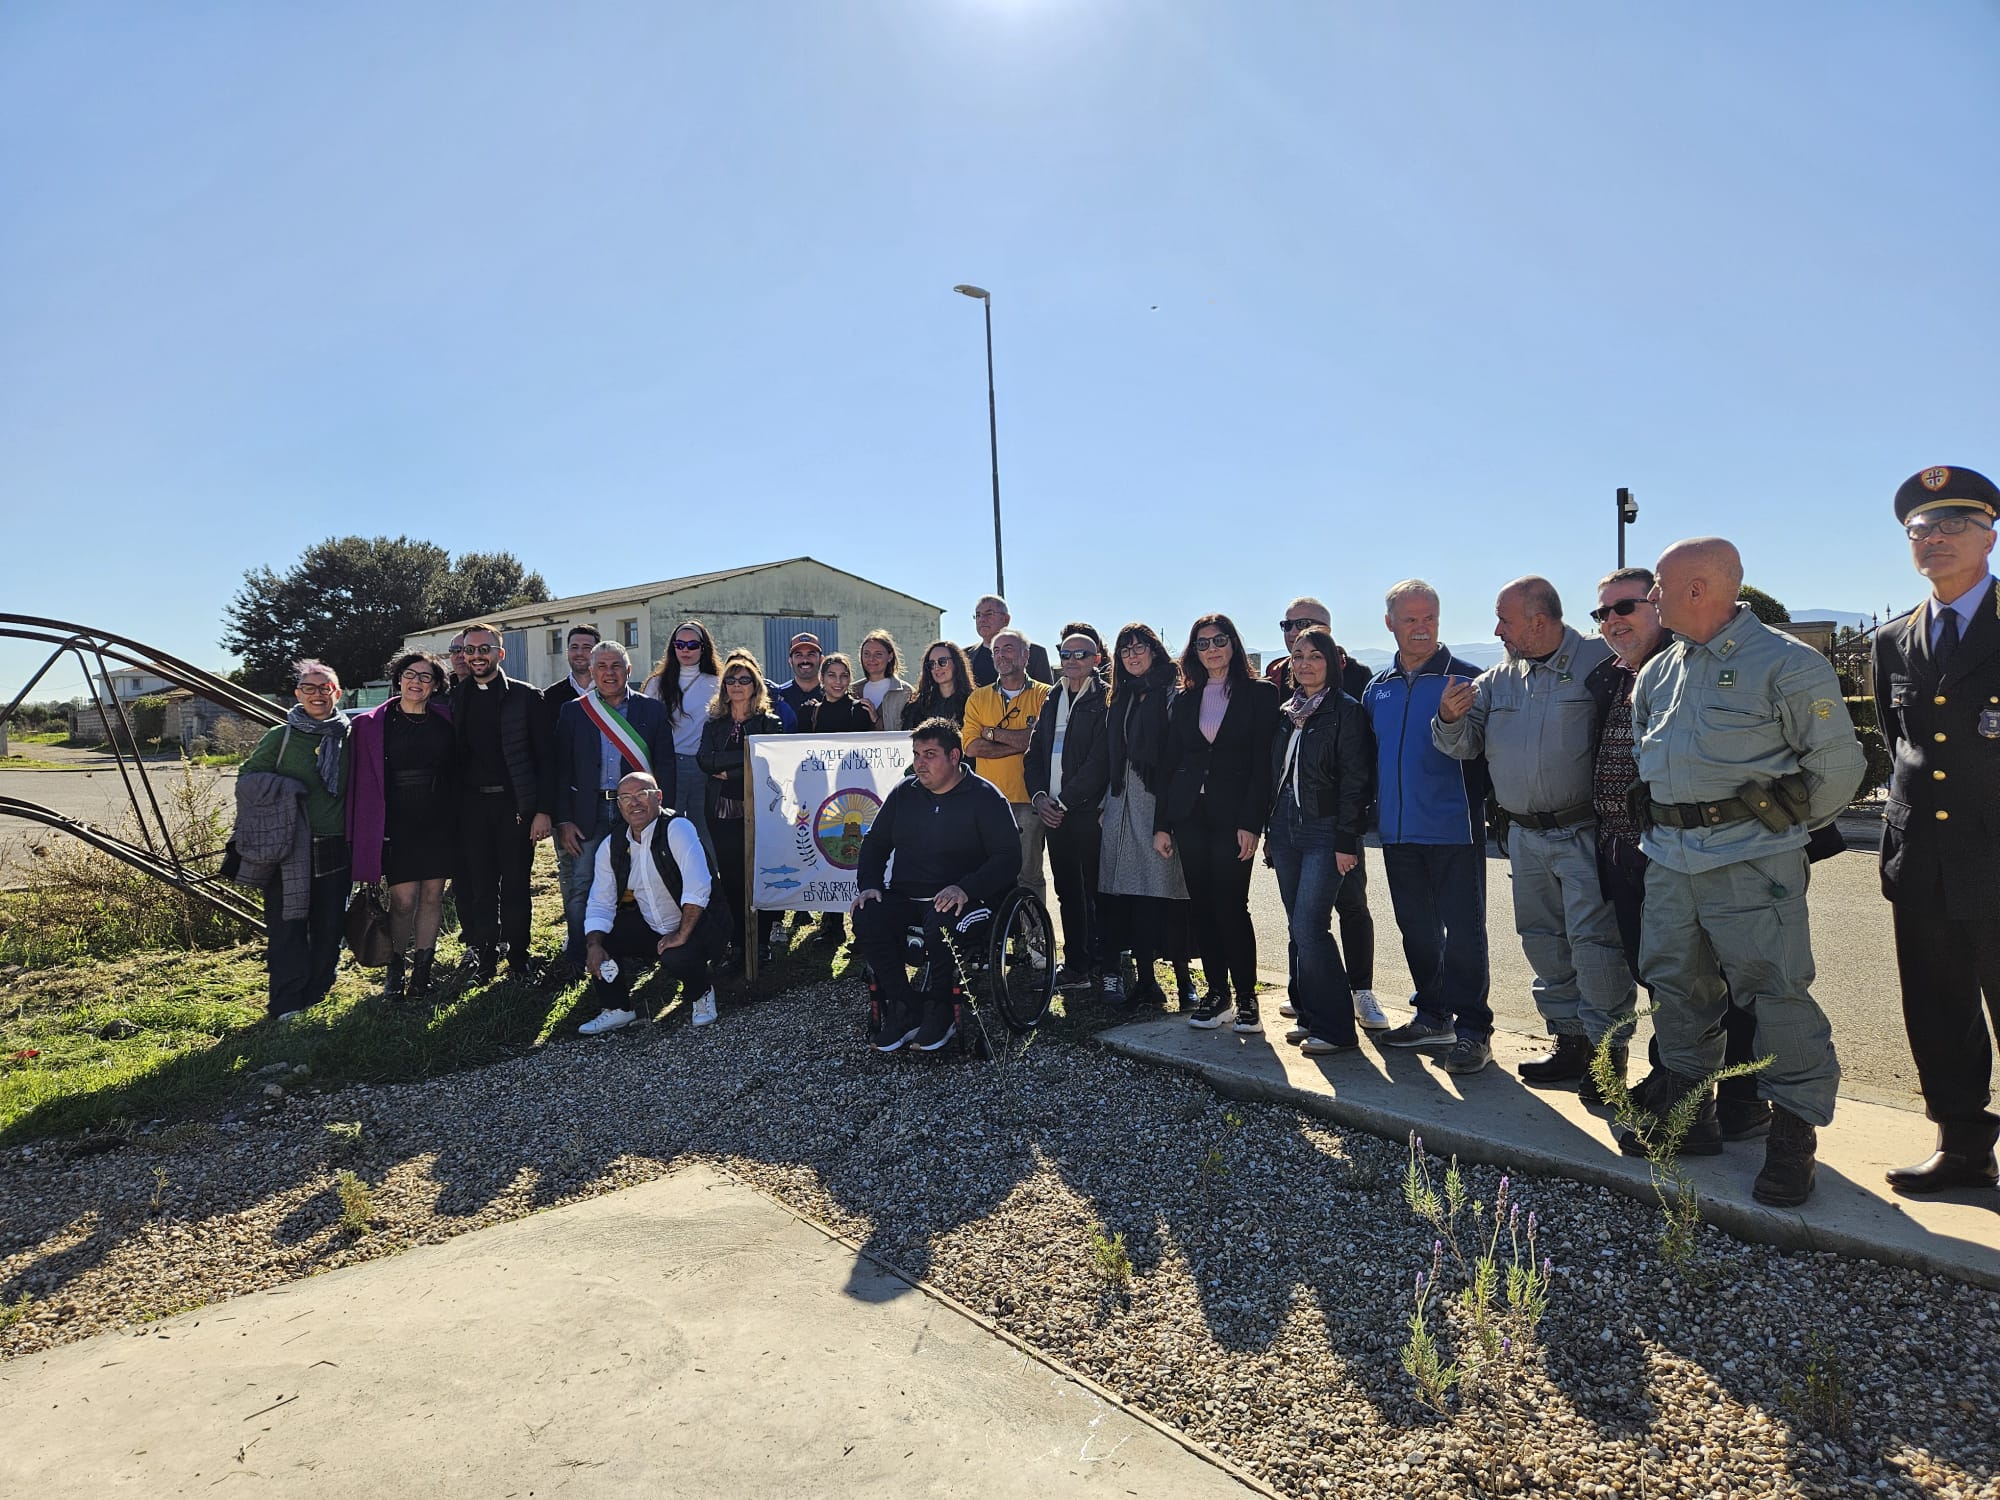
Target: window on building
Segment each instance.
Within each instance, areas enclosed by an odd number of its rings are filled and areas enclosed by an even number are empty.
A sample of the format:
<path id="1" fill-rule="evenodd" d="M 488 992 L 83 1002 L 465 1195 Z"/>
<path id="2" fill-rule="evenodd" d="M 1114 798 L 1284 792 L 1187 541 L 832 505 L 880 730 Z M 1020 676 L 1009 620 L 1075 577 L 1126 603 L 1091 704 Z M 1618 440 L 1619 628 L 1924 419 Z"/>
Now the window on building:
<path id="1" fill-rule="evenodd" d="M 636 648 L 639 644 L 638 619 L 627 619 L 619 622 L 619 640 L 628 648 Z"/>
<path id="2" fill-rule="evenodd" d="M 547 634 L 548 645 L 547 650 L 550 655 L 561 657 L 564 653 L 564 643 L 563 632 L 559 629 L 550 629 Z"/>

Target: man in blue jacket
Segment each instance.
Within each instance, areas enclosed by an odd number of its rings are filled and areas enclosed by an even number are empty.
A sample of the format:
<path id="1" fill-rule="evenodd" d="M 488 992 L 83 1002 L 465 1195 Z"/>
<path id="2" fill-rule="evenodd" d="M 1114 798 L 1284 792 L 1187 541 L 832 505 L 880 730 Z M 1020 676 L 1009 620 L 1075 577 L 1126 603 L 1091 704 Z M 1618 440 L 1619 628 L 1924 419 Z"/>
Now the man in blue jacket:
<path id="1" fill-rule="evenodd" d="M 572 861 L 563 892 L 567 937 L 563 958 L 570 964 L 582 965 L 585 954 L 584 922 L 595 872 L 597 848 L 617 824 L 616 791 L 623 777 L 636 771 L 658 776 L 660 767 L 674 765 L 668 714 L 663 703 L 626 690 L 631 668 L 627 649 L 607 640 L 590 652 L 591 690 L 560 707 L 555 728 L 555 796 L 557 845 Z"/>
<path id="2" fill-rule="evenodd" d="M 1380 1037 L 1384 1045 L 1448 1049 L 1440 1066 L 1454 1073 L 1476 1073 L 1490 1062 L 1491 1015 L 1485 905 L 1485 769 L 1483 759 L 1453 760 L 1433 745 L 1431 725 L 1449 683 L 1478 676 L 1479 668 L 1453 657 L 1438 639 L 1439 603 L 1435 590 L 1420 579 L 1406 579 L 1387 592 L 1385 622 L 1397 642 L 1396 660 L 1372 679 L 1362 698 L 1377 740 L 1379 831 L 1392 903 L 1415 987 L 1413 1019 Z"/>

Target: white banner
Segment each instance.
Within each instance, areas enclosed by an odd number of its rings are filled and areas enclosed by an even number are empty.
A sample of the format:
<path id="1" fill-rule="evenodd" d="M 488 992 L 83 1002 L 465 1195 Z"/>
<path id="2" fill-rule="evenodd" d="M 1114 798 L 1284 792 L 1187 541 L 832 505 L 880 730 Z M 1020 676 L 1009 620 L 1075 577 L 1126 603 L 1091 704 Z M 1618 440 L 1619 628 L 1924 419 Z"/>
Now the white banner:
<path id="1" fill-rule="evenodd" d="M 861 734 L 752 736 L 748 741 L 749 779 L 754 824 L 749 871 L 752 907 L 762 910 L 845 910 L 857 895 L 856 871 L 862 842 L 884 800 L 911 762 L 911 742 L 907 733 L 867 733 Z"/>

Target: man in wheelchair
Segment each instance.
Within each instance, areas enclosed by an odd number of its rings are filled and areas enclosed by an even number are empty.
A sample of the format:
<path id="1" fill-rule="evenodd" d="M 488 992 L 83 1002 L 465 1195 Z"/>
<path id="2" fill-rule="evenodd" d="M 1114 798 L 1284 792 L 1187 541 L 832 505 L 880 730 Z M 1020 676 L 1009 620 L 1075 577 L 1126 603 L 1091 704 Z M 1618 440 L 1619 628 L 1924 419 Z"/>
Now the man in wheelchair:
<path id="1" fill-rule="evenodd" d="M 960 732 L 947 718 L 932 718 L 911 732 L 915 774 L 890 791 L 864 840 L 857 871 L 859 894 L 852 908 L 857 946 L 872 972 L 881 1002 L 880 1019 L 869 1040 L 880 1052 L 893 1052 L 908 1044 L 928 1053 L 944 1047 L 958 1029 L 957 1005 L 949 989 L 919 995 L 910 984 L 908 932 L 921 924 L 933 975 L 951 975 L 956 971 L 949 943 L 983 953 L 987 939 L 981 930 L 974 949 L 957 929 L 991 916 L 982 910 L 1013 887 L 1021 869 L 1021 839 L 1006 795 L 963 766 Z"/>

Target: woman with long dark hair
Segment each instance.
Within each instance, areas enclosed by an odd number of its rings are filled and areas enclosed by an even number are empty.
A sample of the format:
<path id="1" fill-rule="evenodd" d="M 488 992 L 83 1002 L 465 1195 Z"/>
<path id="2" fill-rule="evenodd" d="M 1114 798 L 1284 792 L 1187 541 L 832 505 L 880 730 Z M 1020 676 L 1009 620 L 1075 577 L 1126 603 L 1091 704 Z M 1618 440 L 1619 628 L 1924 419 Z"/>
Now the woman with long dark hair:
<path id="1" fill-rule="evenodd" d="M 962 726 L 967 705 L 973 690 L 972 671 L 969 659 L 961 647 L 947 639 L 931 642 L 923 654 L 923 672 L 915 692 L 902 716 L 902 728 L 911 729 L 933 717 L 944 717 L 957 726 Z"/>
<path id="2" fill-rule="evenodd" d="M 717 857 L 707 818 L 707 779 L 699 768 L 698 757 L 703 727 L 720 688 L 720 673 L 714 639 L 701 622 L 687 619 L 673 630 L 667 651 L 642 689 L 643 695 L 657 699 L 667 707 L 676 763 L 673 781 L 661 776 L 662 787 L 672 787 L 673 807 L 691 819 L 712 862 Z"/>
<path id="3" fill-rule="evenodd" d="M 1339 649 L 1327 628 L 1312 624 L 1294 636 L 1290 659 L 1291 696 L 1281 703 L 1282 721 L 1271 745 L 1273 799 L 1268 818 L 1267 861 L 1273 866 L 1288 919 L 1289 996 L 1298 1022 L 1286 1035 L 1308 1055 L 1328 1055 L 1357 1046 L 1352 992 L 1332 926 L 1334 905 L 1343 881 L 1358 864 L 1370 778 L 1374 768 L 1374 742 L 1364 709 L 1341 690 Z"/>
<path id="4" fill-rule="evenodd" d="M 875 728 L 894 733 L 903 727 L 903 715 L 914 694 L 914 687 L 899 677 L 900 654 L 894 638 L 886 629 L 876 629 L 865 634 L 859 648 L 859 659 L 863 675 L 857 692 L 868 704 L 874 716 Z"/>
<path id="5" fill-rule="evenodd" d="M 1280 718 L 1276 687 L 1253 676 L 1238 633 L 1228 615 L 1210 612 L 1194 623 L 1180 662 L 1185 684 L 1170 712 L 1154 826 L 1154 845 L 1163 856 L 1178 851 L 1187 883 L 1194 937 L 1210 990 L 1188 1020 L 1198 1029 L 1215 1029 L 1233 1019 L 1236 1032 L 1260 1032 L 1256 993 L 1256 938 L 1247 904 L 1254 857 L 1270 804 L 1270 746 Z"/>
<path id="6" fill-rule="evenodd" d="M 1170 710 L 1179 677 L 1171 657 L 1150 625 L 1133 621 L 1117 632 L 1107 707 L 1108 785 L 1102 808 L 1099 884 L 1107 954 L 1115 958 L 1103 981 L 1103 996 L 1112 1005 L 1165 1002 L 1153 970 L 1165 942 L 1169 903 L 1188 896 L 1179 860 L 1171 849 L 1161 853 L 1154 844 L 1155 805 Z M 1127 990 L 1114 955 L 1125 949 L 1133 953 L 1137 977 Z"/>
<path id="7" fill-rule="evenodd" d="M 701 735 L 698 764 L 707 781 L 707 811 L 720 873 L 729 894 L 730 910 L 735 911 L 748 900 L 748 849 L 752 813 L 745 784 L 745 743 L 750 736 L 784 733 L 783 723 L 772 710 L 768 684 L 759 664 L 749 651 L 731 650 L 721 665 L 719 694 L 710 705 Z M 757 941 L 767 947 L 778 912 L 759 911 Z"/>
<path id="8" fill-rule="evenodd" d="M 392 949 L 383 990 L 391 998 L 429 994 L 445 883 L 457 868 L 456 741 L 443 695 L 448 666 L 429 653 L 411 652 L 397 655 L 386 672 L 398 695 L 354 717 L 352 733 L 352 789 L 347 809 L 354 878 L 362 883 L 387 882 Z"/>

